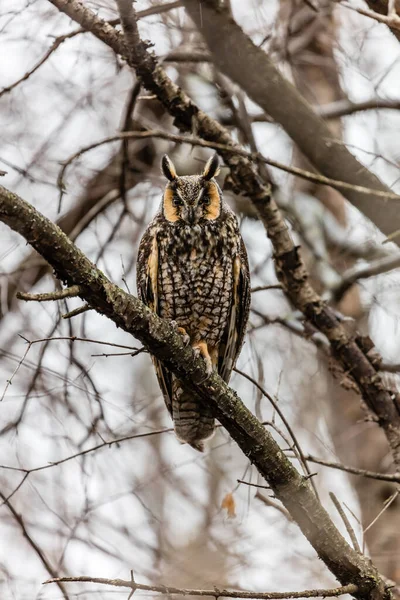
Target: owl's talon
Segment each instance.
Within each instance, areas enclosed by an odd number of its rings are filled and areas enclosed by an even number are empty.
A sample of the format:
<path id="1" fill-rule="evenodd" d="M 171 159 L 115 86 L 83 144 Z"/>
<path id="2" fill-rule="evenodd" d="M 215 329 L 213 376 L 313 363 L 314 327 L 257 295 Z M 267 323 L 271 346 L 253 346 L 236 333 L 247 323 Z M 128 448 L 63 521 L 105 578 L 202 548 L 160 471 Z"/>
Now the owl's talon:
<path id="1" fill-rule="evenodd" d="M 186 346 L 190 343 L 190 336 L 189 336 L 184 328 L 179 326 L 177 322 L 178 321 L 173 320 L 170 322 L 172 326 L 182 337 L 183 344 Z"/>
<path id="2" fill-rule="evenodd" d="M 210 357 L 203 357 L 206 365 L 206 367 L 207 379 L 212 374 L 213 370 L 213 366 Z"/>
<path id="3" fill-rule="evenodd" d="M 208 351 L 207 344 L 204 342 L 200 342 L 195 346 L 193 348 L 196 358 L 202 356 L 204 360 L 206 367 L 206 376 L 205 380 L 209 378 L 213 371 L 213 366 L 211 358 Z"/>
<path id="4" fill-rule="evenodd" d="M 183 344 L 186 346 L 188 346 L 190 342 L 190 337 L 183 328 L 179 328 L 178 330 L 180 334 L 181 332 Z M 184 331 L 181 331 L 182 330 Z"/>

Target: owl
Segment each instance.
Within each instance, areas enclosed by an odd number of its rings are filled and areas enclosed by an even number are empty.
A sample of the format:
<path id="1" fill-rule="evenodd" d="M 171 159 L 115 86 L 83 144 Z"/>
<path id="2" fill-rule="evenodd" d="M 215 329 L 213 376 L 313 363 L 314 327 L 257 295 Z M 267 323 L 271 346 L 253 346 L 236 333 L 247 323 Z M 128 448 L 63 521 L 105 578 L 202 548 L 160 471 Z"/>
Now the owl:
<path id="1" fill-rule="evenodd" d="M 139 298 L 161 317 L 172 321 L 184 338 L 204 360 L 208 374 L 215 370 L 227 384 L 242 345 L 248 319 L 250 301 L 249 270 L 246 250 L 235 215 L 223 199 L 222 192 L 214 178 L 220 169 L 216 153 L 208 162 L 200 175 L 178 176 L 172 161 L 165 155 L 162 160 L 162 170 L 167 182 L 159 210 L 148 226 L 140 242 L 137 267 L 137 286 Z M 202 404 L 195 394 L 185 388 L 178 378 L 153 357 L 156 374 L 168 409 L 172 417 L 177 438 L 200 451 L 204 451 L 204 442 L 213 435 L 215 425 L 211 410 Z"/>

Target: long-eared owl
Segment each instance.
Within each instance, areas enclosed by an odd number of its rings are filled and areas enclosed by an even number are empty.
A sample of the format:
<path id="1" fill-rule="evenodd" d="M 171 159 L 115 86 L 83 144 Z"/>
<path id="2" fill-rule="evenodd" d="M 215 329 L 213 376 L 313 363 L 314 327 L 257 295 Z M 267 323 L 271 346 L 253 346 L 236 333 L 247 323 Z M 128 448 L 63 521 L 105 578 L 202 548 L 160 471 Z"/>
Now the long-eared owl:
<path id="1" fill-rule="evenodd" d="M 162 160 L 162 170 L 168 180 L 159 211 L 146 229 L 139 247 L 137 274 L 138 297 L 161 317 L 173 321 L 187 341 L 204 358 L 209 374 L 215 369 L 227 383 L 242 345 L 247 323 L 250 303 L 249 274 L 247 255 L 235 215 L 223 199 L 221 190 L 214 178 L 219 169 L 218 157 L 215 155 L 208 161 L 201 175 L 178 176 L 171 160 L 165 155 Z M 175 432 L 179 440 L 199 450 L 204 450 L 204 441 L 212 436 L 214 429 L 214 419 L 210 410 L 155 358 L 153 358 L 156 374 L 168 409 L 173 419 Z"/>

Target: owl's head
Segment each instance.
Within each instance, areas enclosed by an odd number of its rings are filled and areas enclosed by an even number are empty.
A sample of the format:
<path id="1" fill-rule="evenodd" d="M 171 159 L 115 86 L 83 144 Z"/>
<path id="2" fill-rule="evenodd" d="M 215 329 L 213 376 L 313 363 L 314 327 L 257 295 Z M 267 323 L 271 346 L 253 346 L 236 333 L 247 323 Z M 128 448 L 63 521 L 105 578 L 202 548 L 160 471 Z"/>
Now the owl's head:
<path id="1" fill-rule="evenodd" d="M 175 167 L 167 155 L 163 155 L 161 166 L 164 174 L 168 181 L 163 198 L 163 213 L 166 220 L 172 223 L 183 222 L 191 226 L 215 220 L 219 217 L 221 210 L 221 195 L 219 187 L 213 178 L 219 173 L 219 161 L 216 153 L 207 162 L 202 173 L 198 175 L 186 176 L 178 176 Z"/>

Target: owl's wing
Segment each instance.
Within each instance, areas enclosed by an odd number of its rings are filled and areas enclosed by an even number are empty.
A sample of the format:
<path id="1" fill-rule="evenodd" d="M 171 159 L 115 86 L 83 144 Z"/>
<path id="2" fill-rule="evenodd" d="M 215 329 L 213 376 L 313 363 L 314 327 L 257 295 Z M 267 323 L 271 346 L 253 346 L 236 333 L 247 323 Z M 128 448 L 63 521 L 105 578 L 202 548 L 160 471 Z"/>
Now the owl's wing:
<path id="1" fill-rule="evenodd" d="M 223 379 L 228 383 L 233 368 L 242 346 L 247 324 L 250 306 L 250 279 L 247 253 L 243 241 L 241 239 L 240 253 L 233 259 L 233 290 L 231 307 L 226 328 L 222 337 L 219 348 L 218 363 L 218 372 Z"/>
<path id="2" fill-rule="evenodd" d="M 158 277 L 159 257 L 156 229 L 150 227 L 145 232 L 140 243 L 138 255 L 137 268 L 137 289 L 139 299 L 157 314 L 159 313 Z M 152 356 L 152 360 L 154 365 L 158 381 L 163 394 L 166 405 L 170 413 L 172 412 L 172 406 L 171 402 L 172 392 L 172 378 L 170 373 L 162 364 L 159 360 Z"/>

